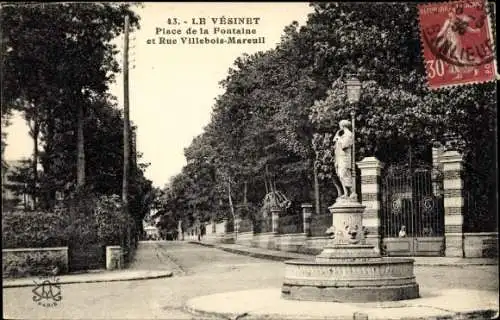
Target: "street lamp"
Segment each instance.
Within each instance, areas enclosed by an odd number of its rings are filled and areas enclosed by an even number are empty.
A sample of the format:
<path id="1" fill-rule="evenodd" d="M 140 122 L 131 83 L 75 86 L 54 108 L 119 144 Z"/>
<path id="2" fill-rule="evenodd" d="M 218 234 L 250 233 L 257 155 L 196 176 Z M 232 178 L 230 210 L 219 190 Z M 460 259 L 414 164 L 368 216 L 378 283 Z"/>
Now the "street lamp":
<path id="1" fill-rule="evenodd" d="M 351 75 L 349 79 L 346 81 L 347 97 L 348 100 L 350 104 L 356 103 L 359 101 L 361 92 L 361 83 L 355 76 Z"/>
<path id="2" fill-rule="evenodd" d="M 357 200 L 356 187 L 356 178 L 355 155 L 355 110 L 354 105 L 359 102 L 361 93 L 361 83 L 354 75 L 350 75 L 348 80 L 346 82 L 347 100 L 353 107 L 350 114 L 351 115 L 352 129 L 352 138 L 353 136 L 351 159 L 351 167 L 352 183 L 352 187 L 351 198 Z"/>

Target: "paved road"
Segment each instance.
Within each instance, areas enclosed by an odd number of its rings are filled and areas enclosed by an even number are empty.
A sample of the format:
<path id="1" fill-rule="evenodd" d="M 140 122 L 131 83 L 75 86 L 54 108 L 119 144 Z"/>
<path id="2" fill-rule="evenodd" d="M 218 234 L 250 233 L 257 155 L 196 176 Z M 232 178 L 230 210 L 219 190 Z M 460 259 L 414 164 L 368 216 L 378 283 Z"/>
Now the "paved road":
<path id="1" fill-rule="evenodd" d="M 232 254 L 213 248 L 180 242 L 150 242 L 140 244 L 136 259 L 130 268 L 137 269 L 166 269 L 174 271 L 174 276 L 170 278 L 123 282 L 76 284 L 62 285 L 61 289 L 63 298 L 59 305 L 52 307 L 42 307 L 32 301 L 32 288 L 7 288 L 3 290 L 4 318 L 31 319 L 167 319 L 201 319 L 183 311 L 183 304 L 190 298 L 209 294 L 240 290 L 273 287 L 280 288 L 284 270 L 282 263 Z M 417 267 L 415 271 L 420 286 L 428 288 L 465 288 L 498 291 L 498 266 L 470 266 L 465 268 L 455 267 Z"/>

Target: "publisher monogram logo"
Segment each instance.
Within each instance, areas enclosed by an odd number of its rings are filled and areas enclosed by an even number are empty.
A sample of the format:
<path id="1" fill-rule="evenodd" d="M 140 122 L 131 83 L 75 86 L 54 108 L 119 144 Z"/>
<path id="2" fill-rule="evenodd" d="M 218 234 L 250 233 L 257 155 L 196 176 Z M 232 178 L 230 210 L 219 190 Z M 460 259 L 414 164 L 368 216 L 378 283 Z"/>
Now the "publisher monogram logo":
<path id="1" fill-rule="evenodd" d="M 61 285 L 59 282 L 59 278 L 53 277 L 40 277 L 38 282 L 34 280 L 35 287 L 32 291 L 34 295 L 32 299 L 39 305 L 45 307 L 54 307 L 58 305 L 58 302 L 62 300 L 61 289 Z"/>

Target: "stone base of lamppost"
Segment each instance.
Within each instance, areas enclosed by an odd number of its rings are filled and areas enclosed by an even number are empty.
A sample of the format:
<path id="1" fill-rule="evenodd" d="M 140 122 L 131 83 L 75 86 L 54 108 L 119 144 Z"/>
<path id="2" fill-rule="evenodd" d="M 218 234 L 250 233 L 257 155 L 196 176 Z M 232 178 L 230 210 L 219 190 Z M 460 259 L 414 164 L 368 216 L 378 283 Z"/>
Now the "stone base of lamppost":
<path id="1" fill-rule="evenodd" d="M 419 298 L 419 288 L 413 272 L 414 259 L 392 258 L 384 258 L 374 250 L 374 246 L 366 244 L 365 240 L 366 232 L 362 225 L 362 217 L 365 206 L 352 199 L 339 199 L 334 205 L 329 208 L 333 218 L 333 226 L 326 231 L 330 236 L 331 240 L 320 254 L 313 260 L 291 260 L 285 262 L 285 279 L 282 286 L 282 297 L 286 299 L 299 300 L 351 302 L 391 301 Z"/>

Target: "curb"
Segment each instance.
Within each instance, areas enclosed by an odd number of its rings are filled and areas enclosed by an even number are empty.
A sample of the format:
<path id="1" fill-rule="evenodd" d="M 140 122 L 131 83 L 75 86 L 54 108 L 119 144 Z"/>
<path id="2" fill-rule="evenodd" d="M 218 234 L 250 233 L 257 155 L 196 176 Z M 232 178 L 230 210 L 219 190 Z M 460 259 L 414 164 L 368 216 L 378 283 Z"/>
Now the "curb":
<path id="1" fill-rule="evenodd" d="M 224 247 L 218 246 L 217 245 L 198 242 L 188 242 L 190 243 L 208 247 L 210 247 L 214 248 L 227 252 L 257 258 L 276 261 L 285 261 L 293 259 L 294 258 L 274 255 L 263 253 L 253 252 L 242 250 Z"/>
<path id="2" fill-rule="evenodd" d="M 209 301 L 203 301 L 203 297 L 191 298 L 182 305 L 183 310 L 198 318 L 212 317 L 236 320 L 255 320 L 259 319 L 278 320 L 314 320 L 318 319 L 331 320 L 391 319 L 410 320 L 459 320 L 492 319 L 498 316 L 498 309 L 487 306 L 471 306 L 464 309 L 450 308 L 448 306 L 434 303 L 416 303 L 398 306 L 393 305 L 377 306 L 372 303 L 368 306 L 363 306 L 363 303 L 348 303 L 351 309 L 338 312 L 330 311 L 311 314 L 307 313 L 316 301 L 288 301 L 297 305 L 302 304 L 302 307 L 296 308 L 292 311 L 281 303 L 275 304 L 273 299 L 283 300 L 279 297 L 266 298 L 255 301 L 256 305 L 251 306 L 242 304 L 228 308 L 222 304 L 220 306 L 216 301 L 229 301 L 231 296 L 245 300 L 251 300 L 251 294 L 245 297 L 237 294 L 241 292 L 226 292 L 218 299 L 207 297 Z M 391 309 L 400 309 L 404 312 L 390 312 Z M 280 288 L 275 288 L 277 292 Z"/>
<path id="3" fill-rule="evenodd" d="M 460 268 L 476 266 L 491 266 L 498 265 L 498 263 L 492 262 L 470 262 L 458 264 L 448 263 L 419 263 L 415 262 L 413 266 L 424 266 L 431 267 L 429 266 L 444 267 L 456 267 Z"/>
<path id="4" fill-rule="evenodd" d="M 208 247 L 216 247 L 216 245 L 207 243 L 192 241 L 188 241 L 188 243 L 193 244 L 195 244 Z M 218 247 L 217 247 L 218 249 L 220 248 Z"/>
<path id="5" fill-rule="evenodd" d="M 253 314 L 249 312 L 242 313 L 212 312 L 196 309 L 197 308 L 188 304 L 183 307 L 185 311 L 195 316 L 219 317 L 223 317 L 227 319 L 236 320 L 242 319 L 249 320 L 274 319 L 287 320 L 315 320 L 318 318 L 305 315 L 295 315 L 273 314 L 264 315 L 260 314 Z M 438 319 L 449 320 L 465 320 L 488 319 L 494 319 L 498 314 L 497 310 L 479 310 L 467 312 L 458 312 L 450 316 L 438 317 L 431 316 L 431 317 L 408 316 L 403 318 L 405 320 L 434 320 Z M 340 316 L 322 317 L 323 320 L 356 320 L 369 319 L 369 314 L 360 312 L 356 312 L 351 316 Z"/>
<path id="6" fill-rule="evenodd" d="M 163 272 L 158 274 L 141 276 L 134 276 L 126 278 L 126 277 L 121 278 L 97 279 L 66 280 L 62 279 L 56 283 L 60 284 L 64 284 L 87 283 L 112 282 L 130 281 L 145 280 L 163 278 L 167 278 L 172 277 L 173 273 L 172 271 Z M 34 283 L 27 283 L 28 280 L 23 279 L 16 283 L 5 283 L 3 280 L 2 287 L 4 288 L 27 287 L 31 287 L 35 285 Z"/>
<path id="7" fill-rule="evenodd" d="M 215 312 L 210 312 L 196 309 L 195 307 L 188 305 L 190 304 L 186 304 L 183 306 L 183 310 L 190 314 L 194 316 L 211 317 L 221 318 L 221 317 L 225 318 L 229 320 L 238 320 L 244 318 L 245 320 L 258 319 L 262 319 L 262 317 L 254 318 L 253 318 L 251 314 L 245 313 L 241 314 L 220 312 L 221 313 Z M 270 316 L 269 319 L 273 319 Z M 283 319 L 286 320 L 288 319 Z"/>
<path id="8" fill-rule="evenodd" d="M 227 252 L 232 253 L 248 256 L 252 257 L 257 258 L 275 261 L 285 261 L 294 259 L 295 258 L 280 256 L 263 253 L 253 252 L 229 248 L 217 247 L 217 248 Z"/>
<path id="9" fill-rule="evenodd" d="M 298 259 L 293 257 L 288 257 L 266 253 L 262 253 L 247 251 L 246 250 L 230 248 L 219 246 L 215 244 L 204 243 L 195 241 L 189 241 L 189 243 L 209 247 L 215 248 L 231 253 L 243 255 L 252 257 L 257 258 L 270 260 L 275 261 L 284 261 Z M 477 262 L 473 261 L 461 263 L 447 263 L 441 262 L 431 263 L 419 262 L 415 261 L 413 266 L 436 266 L 447 267 L 451 266 L 456 267 L 481 266 L 485 266 L 498 265 L 498 261 L 491 261 Z M 311 257 L 315 257 L 312 254 Z"/>

